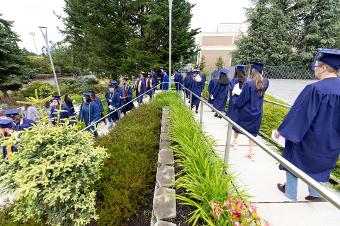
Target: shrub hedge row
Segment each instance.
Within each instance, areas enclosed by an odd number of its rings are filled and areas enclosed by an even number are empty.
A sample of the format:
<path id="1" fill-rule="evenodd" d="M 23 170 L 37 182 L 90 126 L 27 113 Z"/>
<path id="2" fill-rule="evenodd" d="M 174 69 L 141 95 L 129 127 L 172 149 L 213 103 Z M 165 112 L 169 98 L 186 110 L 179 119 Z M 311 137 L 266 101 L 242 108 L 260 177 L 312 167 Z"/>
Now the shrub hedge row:
<path id="1" fill-rule="evenodd" d="M 154 187 L 157 164 L 157 160 L 159 144 L 161 109 L 150 105 L 143 105 L 128 114 L 118 122 L 116 126 L 108 135 L 100 137 L 97 141 L 97 145 L 104 147 L 108 150 L 109 157 L 105 162 L 100 181 L 96 184 L 96 188 L 98 196 L 97 213 L 100 217 L 97 221 L 97 225 L 124 225 L 127 221 L 135 216 L 141 209 L 153 191 Z"/>

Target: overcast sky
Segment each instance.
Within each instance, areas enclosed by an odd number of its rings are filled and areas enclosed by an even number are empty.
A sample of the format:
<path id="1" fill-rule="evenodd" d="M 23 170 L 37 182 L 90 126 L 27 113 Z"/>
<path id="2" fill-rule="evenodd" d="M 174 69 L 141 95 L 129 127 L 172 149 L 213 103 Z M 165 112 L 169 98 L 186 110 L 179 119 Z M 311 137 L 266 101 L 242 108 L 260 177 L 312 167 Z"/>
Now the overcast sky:
<path id="1" fill-rule="evenodd" d="M 20 35 L 21 41 L 20 46 L 28 49 L 29 51 L 36 52 L 34 45 L 33 38 L 29 33 L 34 31 L 37 47 L 40 54 L 44 42 L 38 26 L 47 26 L 49 39 L 54 42 L 59 41 L 63 39 L 62 35 L 59 33 L 58 28 L 63 29 L 63 23 L 55 16 L 54 12 L 58 15 L 64 16 L 63 8 L 64 4 L 64 0 L 0 0 L 0 14 L 3 14 L 3 18 L 14 21 L 14 30 Z M 202 31 L 216 31 L 219 23 L 226 22 L 243 22 L 245 19 L 244 8 L 249 6 L 249 0 L 188 0 L 196 5 L 193 11 L 193 15 L 192 28 L 201 28 Z"/>

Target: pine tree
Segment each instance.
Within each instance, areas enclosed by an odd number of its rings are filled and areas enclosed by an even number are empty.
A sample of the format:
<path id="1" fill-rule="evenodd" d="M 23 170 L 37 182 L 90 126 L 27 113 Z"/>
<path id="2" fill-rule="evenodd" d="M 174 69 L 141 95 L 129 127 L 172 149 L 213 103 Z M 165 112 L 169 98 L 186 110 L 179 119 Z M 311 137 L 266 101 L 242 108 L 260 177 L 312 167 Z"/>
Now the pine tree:
<path id="1" fill-rule="evenodd" d="M 6 103 L 10 103 L 11 101 L 8 94 L 8 90 L 16 90 L 22 87 L 23 84 L 29 81 L 30 75 L 28 70 L 25 64 L 25 60 L 22 52 L 16 43 L 19 41 L 18 35 L 12 30 L 12 22 L 3 19 L 0 13 L 0 90 L 3 94 Z"/>

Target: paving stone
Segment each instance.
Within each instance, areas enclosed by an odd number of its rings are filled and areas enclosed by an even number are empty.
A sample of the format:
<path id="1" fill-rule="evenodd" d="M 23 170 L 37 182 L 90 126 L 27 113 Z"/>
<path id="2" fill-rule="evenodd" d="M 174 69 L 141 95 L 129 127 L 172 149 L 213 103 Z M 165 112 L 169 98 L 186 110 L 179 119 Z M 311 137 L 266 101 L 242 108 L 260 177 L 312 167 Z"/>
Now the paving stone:
<path id="1" fill-rule="evenodd" d="M 169 141 L 169 134 L 167 133 L 161 133 L 160 138 L 161 142 L 165 142 Z"/>
<path id="2" fill-rule="evenodd" d="M 158 163 L 160 163 L 162 165 L 173 165 L 174 163 L 174 158 L 173 151 L 165 149 L 164 149 L 160 150 L 160 151 L 158 155 Z"/>
<path id="3" fill-rule="evenodd" d="M 167 187 L 172 186 L 175 180 L 175 174 L 174 167 L 170 166 L 162 165 L 164 166 L 161 166 L 157 169 L 156 180 L 160 188 L 161 187 Z"/>
<path id="4" fill-rule="evenodd" d="M 161 142 L 160 145 L 160 149 L 166 148 L 170 146 L 172 144 L 168 141 L 163 141 L 165 142 Z"/>
<path id="5" fill-rule="evenodd" d="M 153 203 L 154 213 L 157 220 L 164 220 L 171 219 L 176 217 L 176 206 L 175 191 L 176 190 L 167 188 L 161 187 L 163 188 L 156 189 L 155 191 Z"/>
<path id="6" fill-rule="evenodd" d="M 169 127 L 167 126 L 162 126 L 161 129 L 161 133 L 168 133 L 169 131 Z"/>
<path id="7" fill-rule="evenodd" d="M 170 223 L 172 222 L 162 221 L 157 221 L 155 225 L 156 226 L 176 226 L 176 224 Z"/>

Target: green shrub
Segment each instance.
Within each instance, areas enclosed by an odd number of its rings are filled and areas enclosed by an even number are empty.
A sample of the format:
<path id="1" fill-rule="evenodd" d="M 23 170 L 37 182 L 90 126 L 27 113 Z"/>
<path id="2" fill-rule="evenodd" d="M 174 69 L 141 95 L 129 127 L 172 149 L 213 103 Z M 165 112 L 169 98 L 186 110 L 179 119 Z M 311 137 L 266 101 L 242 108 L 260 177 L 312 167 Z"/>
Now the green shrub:
<path id="1" fill-rule="evenodd" d="M 21 131 L 20 139 L 16 142 L 15 136 L 6 141 L 0 138 L 0 143 L 15 143 L 19 152 L 12 155 L 7 164 L 0 168 L 1 180 L 1 194 L 13 194 L 15 198 L 14 203 L 9 206 L 7 212 L 3 212 L 1 216 L 0 222 L 7 222 L 1 225 L 15 225 L 17 221 L 29 224 L 29 222 L 35 222 L 39 224 L 60 225 L 85 225 L 97 218 L 96 210 L 95 206 L 96 202 L 96 192 L 93 188 L 93 184 L 100 178 L 100 170 L 107 155 L 104 148 L 94 146 L 94 139 L 91 133 L 87 132 L 79 133 L 79 128 L 76 126 L 60 125 L 53 128 L 50 124 L 49 118 L 41 111 L 42 116 L 41 121 L 29 130 Z"/>
<path id="2" fill-rule="evenodd" d="M 39 56 L 27 56 L 27 61 L 31 68 L 37 70 L 38 73 L 43 74 L 51 74 L 52 72 L 51 64 L 50 63 L 47 57 Z"/>
<path id="3" fill-rule="evenodd" d="M 49 96 L 56 94 L 56 90 L 55 87 L 48 83 L 44 82 L 34 82 L 23 88 L 21 92 L 23 96 L 27 97 L 31 96 L 35 96 L 35 90 L 39 91 L 38 92 L 39 98 L 45 98 Z"/>
<path id="4" fill-rule="evenodd" d="M 100 137 L 97 141 L 97 145 L 102 146 L 108 149 L 109 157 L 105 162 L 105 165 L 102 171 L 102 179 L 95 185 L 98 192 L 98 197 L 97 212 L 99 216 L 98 225 L 125 225 L 126 221 L 134 217 L 141 209 L 145 203 L 147 198 L 152 194 L 154 187 L 157 164 L 157 159 L 159 147 L 160 121 L 161 115 L 161 110 L 151 105 L 143 105 L 132 111 L 119 121 L 116 126 L 108 135 Z"/>
<path id="5" fill-rule="evenodd" d="M 196 209 L 190 215 L 189 224 L 194 225 L 200 224 L 207 225 L 233 225 L 237 221 L 245 225 L 250 222 L 255 223 L 261 223 L 257 215 L 254 207 L 247 202 L 248 196 L 233 182 L 235 178 L 229 170 L 227 165 L 215 155 L 214 148 L 214 143 L 209 137 L 205 136 L 200 125 L 194 119 L 192 113 L 182 102 L 178 94 L 172 93 L 162 93 L 157 95 L 152 104 L 159 106 L 164 106 L 169 105 L 171 111 L 170 115 L 171 123 L 170 129 L 172 148 L 176 154 L 176 167 L 183 170 L 177 175 L 176 184 L 176 189 L 184 190 L 185 195 L 178 195 L 177 198 L 185 205 L 190 205 Z M 229 213 L 230 210 L 235 211 L 241 215 L 239 219 L 235 221 L 234 215 Z M 225 203 L 230 203 L 223 208 Z M 225 209 L 229 207 L 232 209 Z"/>
<path id="6" fill-rule="evenodd" d="M 66 93 L 71 94 L 80 94 L 93 90 L 97 93 L 101 93 L 105 92 L 106 88 L 99 84 L 99 82 L 96 78 L 88 77 L 79 77 L 75 79 L 61 79 L 59 82 L 61 93 L 66 94 Z"/>

